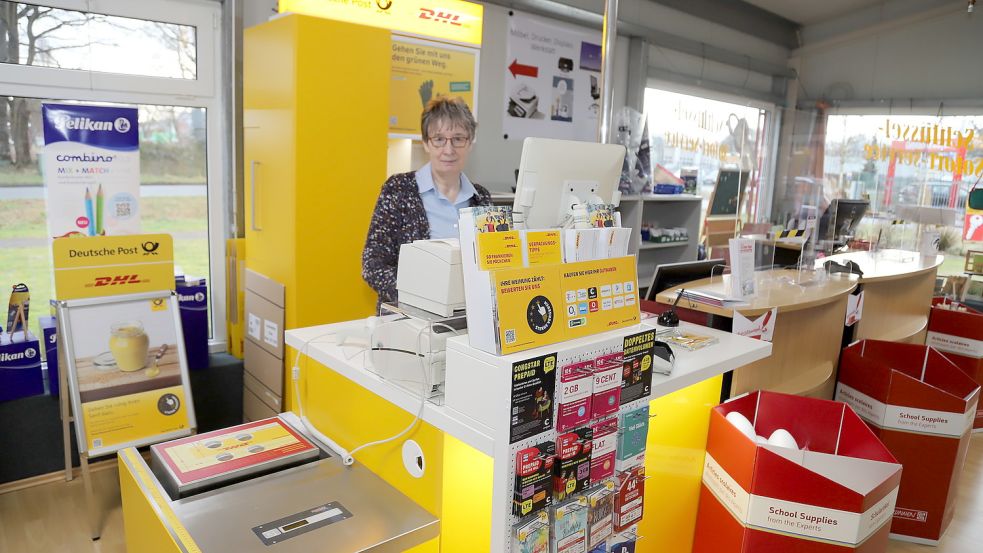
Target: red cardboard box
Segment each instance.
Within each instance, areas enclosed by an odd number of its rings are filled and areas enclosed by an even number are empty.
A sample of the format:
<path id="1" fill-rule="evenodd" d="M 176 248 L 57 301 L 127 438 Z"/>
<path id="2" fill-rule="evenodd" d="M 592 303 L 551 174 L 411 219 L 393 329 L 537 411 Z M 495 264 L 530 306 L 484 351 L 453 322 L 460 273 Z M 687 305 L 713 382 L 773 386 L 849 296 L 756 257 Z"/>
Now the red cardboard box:
<path id="1" fill-rule="evenodd" d="M 768 392 L 757 392 L 737 398 L 712 409 L 693 553 L 842 553 L 847 552 L 882 553 L 887 547 L 890 522 L 901 477 L 901 466 L 858 416 L 843 403 Z M 757 435 L 768 436 L 780 427 L 793 434 L 802 450 L 757 444 L 724 418 L 733 410 L 742 413 L 754 426 Z"/>
<path id="2" fill-rule="evenodd" d="M 840 363 L 836 398 L 852 406 L 905 468 L 891 527 L 892 537 L 928 544 L 937 544 L 953 515 L 955 493 L 968 448 L 971 429 L 981 388 L 955 365 L 935 349 L 920 345 L 866 340 L 844 349 Z"/>
<path id="3" fill-rule="evenodd" d="M 926 340 L 926 345 L 936 348 L 974 380 L 978 384 L 983 385 L 983 313 L 960 304 L 958 310 L 942 307 L 953 303 L 943 303 L 945 298 L 935 298 L 931 309 Z M 978 404 L 974 424 L 974 430 L 979 431 L 983 430 L 983 410 Z"/>

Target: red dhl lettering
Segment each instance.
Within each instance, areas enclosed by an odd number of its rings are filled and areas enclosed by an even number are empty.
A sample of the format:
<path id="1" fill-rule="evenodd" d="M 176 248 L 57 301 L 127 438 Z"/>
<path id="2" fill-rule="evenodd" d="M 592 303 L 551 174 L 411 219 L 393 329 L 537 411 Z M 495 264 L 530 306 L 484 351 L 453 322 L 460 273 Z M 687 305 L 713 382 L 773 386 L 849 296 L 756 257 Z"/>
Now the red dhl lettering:
<path id="1" fill-rule="evenodd" d="M 101 277 L 95 277 L 95 287 L 119 285 L 136 284 L 140 283 L 139 275 L 121 275 Z"/>
<path id="2" fill-rule="evenodd" d="M 461 26 L 459 15 L 443 11 L 437 11 L 427 8 L 420 8 L 419 18 L 421 19 L 430 20 L 457 26 Z"/>

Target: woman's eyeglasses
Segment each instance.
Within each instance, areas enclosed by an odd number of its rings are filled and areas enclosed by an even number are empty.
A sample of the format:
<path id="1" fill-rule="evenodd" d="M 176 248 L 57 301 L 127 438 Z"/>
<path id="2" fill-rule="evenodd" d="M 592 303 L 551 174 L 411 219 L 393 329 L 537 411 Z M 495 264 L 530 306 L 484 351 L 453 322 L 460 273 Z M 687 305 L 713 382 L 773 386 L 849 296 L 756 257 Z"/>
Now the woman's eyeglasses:
<path id="1" fill-rule="evenodd" d="M 455 136 L 451 137 L 435 136 L 429 138 L 429 143 L 436 148 L 443 148 L 449 141 L 453 148 L 464 148 L 471 142 L 471 138 L 466 136 Z"/>

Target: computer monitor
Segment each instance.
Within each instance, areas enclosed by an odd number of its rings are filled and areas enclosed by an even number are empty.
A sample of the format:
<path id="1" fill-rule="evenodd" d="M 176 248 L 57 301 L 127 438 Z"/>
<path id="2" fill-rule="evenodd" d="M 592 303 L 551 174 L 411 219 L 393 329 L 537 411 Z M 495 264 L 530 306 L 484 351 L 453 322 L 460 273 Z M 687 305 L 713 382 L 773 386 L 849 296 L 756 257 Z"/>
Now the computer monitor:
<path id="1" fill-rule="evenodd" d="M 517 228 L 555 228 L 561 226 L 576 203 L 619 204 L 618 186 L 627 148 L 618 144 L 605 144 L 529 137 L 524 140 L 517 179 L 516 194 L 513 206 L 513 219 Z"/>
<path id="2" fill-rule="evenodd" d="M 834 222 L 832 239 L 838 242 L 853 237 L 860 222 L 863 218 L 869 206 L 869 200 L 853 199 L 834 199 L 831 203 L 829 209 L 830 213 L 834 214 Z"/>
<path id="3" fill-rule="evenodd" d="M 651 282 L 646 293 L 646 300 L 655 301 L 657 295 L 661 292 L 692 281 L 710 277 L 716 274 L 721 275 L 726 264 L 723 258 L 698 261 L 663 264 L 657 266 Z"/>

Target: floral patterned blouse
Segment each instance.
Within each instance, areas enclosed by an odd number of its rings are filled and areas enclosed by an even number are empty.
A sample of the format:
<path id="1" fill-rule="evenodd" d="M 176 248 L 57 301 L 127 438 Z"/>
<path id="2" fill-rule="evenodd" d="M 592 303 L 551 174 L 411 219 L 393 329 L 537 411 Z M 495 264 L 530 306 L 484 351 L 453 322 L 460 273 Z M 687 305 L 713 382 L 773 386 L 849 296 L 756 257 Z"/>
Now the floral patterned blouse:
<path id="1" fill-rule="evenodd" d="M 430 238 L 430 227 L 414 172 L 392 175 L 383 185 L 372 216 L 362 256 L 362 277 L 378 293 L 380 303 L 397 301 L 396 278 L 399 249 L 402 244 Z M 471 207 L 491 204 L 490 193 L 479 184 L 474 184 L 475 194 L 470 201 Z"/>

